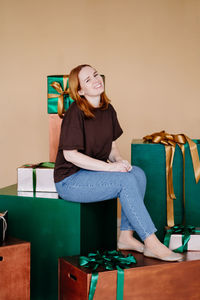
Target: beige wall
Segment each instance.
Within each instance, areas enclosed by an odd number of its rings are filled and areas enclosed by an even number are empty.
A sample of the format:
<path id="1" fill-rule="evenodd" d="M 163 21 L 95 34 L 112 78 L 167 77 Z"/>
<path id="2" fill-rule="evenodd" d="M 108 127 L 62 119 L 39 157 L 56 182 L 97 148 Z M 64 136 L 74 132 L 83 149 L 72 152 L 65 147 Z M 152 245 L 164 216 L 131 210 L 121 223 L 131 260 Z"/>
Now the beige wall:
<path id="1" fill-rule="evenodd" d="M 147 134 L 164 129 L 172 133 L 184 132 L 192 138 L 200 137 L 199 129 L 200 121 L 200 55 L 200 0 L 128 0 L 123 1 L 115 0 L 56 0 L 33 0 L 3 0 L 1 4 L 0 16 L 1 68 L 1 83 L 0 138 L 1 156 L 0 187 L 16 183 L 16 168 L 24 163 L 44 161 L 48 160 L 48 122 L 46 104 L 46 75 L 68 73 L 71 68 L 81 63 L 88 63 L 94 65 L 100 72 L 106 76 L 106 91 L 117 111 L 120 122 L 125 134 L 119 139 L 119 145 L 123 156 L 130 160 L 130 147 L 132 138 L 140 138 Z"/>

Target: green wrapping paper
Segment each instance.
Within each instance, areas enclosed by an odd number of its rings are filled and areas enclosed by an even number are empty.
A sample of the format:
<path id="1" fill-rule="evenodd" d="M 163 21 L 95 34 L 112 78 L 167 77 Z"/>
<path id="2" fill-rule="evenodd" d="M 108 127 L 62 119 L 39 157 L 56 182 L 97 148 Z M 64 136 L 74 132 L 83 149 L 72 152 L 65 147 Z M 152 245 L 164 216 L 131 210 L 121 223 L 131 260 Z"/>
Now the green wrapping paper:
<path id="1" fill-rule="evenodd" d="M 65 84 L 64 80 L 64 76 L 65 78 L 69 76 L 67 75 L 50 75 L 52 76 L 47 76 L 47 96 L 48 100 L 47 104 L 48 110 L 48 114 L 56 114 L 58 113 L 60 117 L 62 117 L 60 112 L 58 108 L 59 96 L 63 96 L 63 109 L 62 113 L 64 113 L 74 101 L 71 97 L 70 97 L 68 88 L 69 90 L 68 78 L 66 80 L 67 83 Z M 52 84 L 56 82 L 61 87 L 62 91 L 60 94 L 52 85 Z M 103 75 L 101 75 L 103 79 L 105 86 L 105 76 Z M 58 95 L 57 97 L 55 96 Z"/>
<path id="2" fill-rule="evenodd" d="M 68 88 L 68 78 L 67 81 L 67 85 L 65 88 L 64 85 L 63 79 L 64 75 L 53 75 L 51 76 L 47 76 L 47 91 L 48 95 L 51 94 L 57 94 L 58 96 L 58 97 L 53 98 L 49 98 L 48 96 L 48 104 L 47 102 L 48 110 L 48 114 L 57 114 L 58 112 L 58 102 L 59 92 L 53 87 L 51 86 L 53 82 L 55 82 L 59 83 L 63 91 L 66 91 Z M 69 95 L 70 94 L 65 94 L 63 95 L 64 99 L 64 110 L 66 111 L 69 107 L 74 101 L 73 100 Z"/>
<path id="3" fill-rule="evenodd" d="M 132 164 L 141 167 L 145 172 L 147 179 L 147 184 L 144 202 L 157 229 L 157 235 L 162 242 L 164 240 L 165 228 L 167 221 L 166 194 L 166 172 L 165 149 L 163 145 L 159 144 L 145 143 L 141 140 L 132 140 L 131 158 Z M 192 162 L 188 144 L 185 144 L 185 219 L 185 225 L 192 225 L 196 227 L 200 227 L 200 181 L 196 184 Z M 178 146 L 176 146 L 173 163 L 173 179 L 174 191 L 176 198 L 173 202 L 174 206 L 174 212 L 175 224 L 182 224 L 184 215 L 183 202 L 183 160 L 181 151 Z M 196 143 L 199 156 L 200 154 L 200 140 L 192 140 Z"/>

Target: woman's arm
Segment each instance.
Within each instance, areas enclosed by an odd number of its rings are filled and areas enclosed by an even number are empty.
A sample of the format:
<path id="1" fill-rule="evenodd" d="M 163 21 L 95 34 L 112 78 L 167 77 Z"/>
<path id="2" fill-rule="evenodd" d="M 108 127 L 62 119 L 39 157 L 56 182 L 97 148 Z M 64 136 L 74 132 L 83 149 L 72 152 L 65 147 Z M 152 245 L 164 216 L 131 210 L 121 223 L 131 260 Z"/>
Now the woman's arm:
<path id="1" fill-rule="evenodd" d="M 63 154 L 65 159 L 70 162 L 79 167 L 84 169 L 96 171 L 103 171 L 122 172 L 126 172 L 128 171 L 126 166 L 124 163 L 120 162 L 107 163 L 103 161 L 92 158 L 86 155 L 81 153 L 76 150 L 63 150 Z"/>
<path id="2" fill-rule="evenodd" d="M 120 154 L 119 150 L 115 141 L 112 142 L 112 147 L 111 151 L 109 155 L 109 160 L 112 162 L 122 161 L 123 160 Z"/>
<path id="3" fill-rule="evenodd" d="M 109 160 L 112 162 L 121 162 L 127 167 L 127 171 L 129 171 L 133 168 L 132 167 L 127 160 L 124 160 L 121 156 L 119 150 L 115 141 L 113 141 L 112 144 L 112 148 L 109 156 Z"/>

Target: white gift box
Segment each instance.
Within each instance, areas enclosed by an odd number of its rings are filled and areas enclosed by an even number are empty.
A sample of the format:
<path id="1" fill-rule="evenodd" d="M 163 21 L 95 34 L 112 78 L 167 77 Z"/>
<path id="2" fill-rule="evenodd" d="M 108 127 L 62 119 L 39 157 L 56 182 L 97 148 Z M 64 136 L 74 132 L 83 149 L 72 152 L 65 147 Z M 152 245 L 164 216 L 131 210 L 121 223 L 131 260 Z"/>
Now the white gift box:
<path id="1" fill-rule="evenodd" d="M 190 236 L 190 240 L 188 242 L 187 246 L 187 250 L 196 251 L 200 251 L 200 232 L 196 232 L 198 233 L 192 233 Z M 169 249 L 173 250 L 181 246 L 182 246 L 182 234 L 172 234 L 170 238 Z M 196 230 L 200 231 L 200 228 L 196 228 Z"/>
<path id="2" fill-rule="evenodd" d="M 35 192 L 37 193 L 32 192 L 22 191 L 18 191 L 18 196 L 25 197 L 29 197 L 44 198 L 54 199 L 58 199 L 59 197 L 57 192 Z"/>
<path id="3" fill-rule="evenodd" d="M 50 168 L 38 167 L 35 169 L 36 173 L 36 187 L 35 191 L 38 192 L 56 192 L 56 189 L 53 176 L 54 168 Z M 25 192 L 33 192 L 33 167 L 27 167 L 23 166 L 19 168 L 18 169 L 18 191 Z"/>

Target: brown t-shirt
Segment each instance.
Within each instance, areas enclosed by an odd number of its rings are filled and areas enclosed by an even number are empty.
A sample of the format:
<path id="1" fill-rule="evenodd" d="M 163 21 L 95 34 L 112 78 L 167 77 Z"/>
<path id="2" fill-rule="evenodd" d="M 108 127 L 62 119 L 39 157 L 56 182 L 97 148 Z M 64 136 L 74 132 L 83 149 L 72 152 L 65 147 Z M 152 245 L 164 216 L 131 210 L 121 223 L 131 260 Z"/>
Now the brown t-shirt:
<path id="1" fill-rule="evenodd" d="M 103 110 L 97 107 L 93 112 L 96 118 L 90 119 L 85 117 L 83 112 L 79 108 L 75 102 L 71 104 L 71 105 L 65 114 L 62 122 L 59 146 L 56 160 L 54 174 L 54 179 L 56 183 L 71 175 L 77 172 L 80 168 L 70 162 L 65 160 L 63 153 L 63 150 L 72 150 L 76 149 L 80 152 L 89 156 L 96 159 L 101 160 L 106 162 L 110 154 L 112 145 L 112 141 L 116 140 L 123 132 L 120 126 L 118 121 L 116 112 L 111 104 L 109 104 L 107 109 Z"/>

